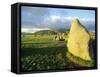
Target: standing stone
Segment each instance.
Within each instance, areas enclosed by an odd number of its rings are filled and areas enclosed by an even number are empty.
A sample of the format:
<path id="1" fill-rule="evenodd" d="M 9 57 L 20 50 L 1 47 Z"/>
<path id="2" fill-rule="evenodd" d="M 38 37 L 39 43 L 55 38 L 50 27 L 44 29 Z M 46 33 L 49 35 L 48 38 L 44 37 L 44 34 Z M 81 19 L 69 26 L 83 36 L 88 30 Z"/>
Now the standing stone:
<path id="1" fill-rule="evenodd" d="M 74 19 L 71 25 L 71 26 L 68 39 L 67 48 L 68 46 L 68 51 L 75 56 L 76 56 L 82 59 L 87 60 L 91 60 L 91 58 L 89 54 L 89 45 L 90 37 L 89 33 L 83 25 L 82 26 L 78 19 Z"/>

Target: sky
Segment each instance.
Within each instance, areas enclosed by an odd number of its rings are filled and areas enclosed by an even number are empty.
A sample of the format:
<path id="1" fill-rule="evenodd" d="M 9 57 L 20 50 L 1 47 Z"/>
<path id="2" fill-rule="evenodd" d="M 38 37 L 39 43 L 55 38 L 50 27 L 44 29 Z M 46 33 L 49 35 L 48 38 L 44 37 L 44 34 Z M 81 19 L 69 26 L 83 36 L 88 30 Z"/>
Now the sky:
<path id="1" fill-rule="evenodd" d="M 89 31 L 95 32 L 95 12 L 94 10 L 90 10 L 74 9 L 69 9 L 65 8 L 67 9 L 62 8 L 58 9 L 60 8 L 50 8 L 36 7 L 22 6 L 21 9 L 21 24 L 22 30 L 20 31 L 24 32 L 33 33 L 37 31 L 44 30 L 58 30 L 63 29 L 67 31 L 69 29 L 70 29 L 72 21 L 76 18 L 78 18 L 82 25 L 84 25 L 87 29 Z"/>

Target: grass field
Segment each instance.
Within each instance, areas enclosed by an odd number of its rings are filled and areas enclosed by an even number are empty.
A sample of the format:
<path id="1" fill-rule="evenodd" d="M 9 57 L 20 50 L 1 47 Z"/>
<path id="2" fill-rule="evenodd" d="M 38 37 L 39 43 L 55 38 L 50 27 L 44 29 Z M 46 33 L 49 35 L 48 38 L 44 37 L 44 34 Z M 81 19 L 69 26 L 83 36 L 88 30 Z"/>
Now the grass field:
<path id="1" fill-rule="evenodd" d="M 21 65 L 22 63 L 21 67 L 22 71 L 40 70 L 57 69 L 62 69 L 71 68 L 80 67 L 80 66 L 72 62 L 68 59 L 66 57 L 67 48 L 66 47 L 66 41 L 59 41 L 54 39 L 56 35 L 40 35 L 26 34 L 22 34 L 21 37 Z"/>

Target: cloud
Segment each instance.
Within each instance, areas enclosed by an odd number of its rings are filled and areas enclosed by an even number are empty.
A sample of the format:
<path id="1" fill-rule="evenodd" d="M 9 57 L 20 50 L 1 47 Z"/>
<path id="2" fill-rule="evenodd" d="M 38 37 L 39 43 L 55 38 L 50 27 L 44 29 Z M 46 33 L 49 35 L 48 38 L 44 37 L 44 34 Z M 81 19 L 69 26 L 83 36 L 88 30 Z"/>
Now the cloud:
<path id="1" fill-rule="evenodd" d="M 34 32 L 35 30 L 39 30 L 34 28 L 43 28 L 56 29 L 60 28 L 69 29 L 72 21 L 73 21 L 74 18 L 78 18 L 82 24 L 89 28 L 90 29 L 89 27 L 94 26 L 95 28 L 95 17 L 94 19 L 95 14 L 94 12 L 92 13 L 91 14 L 89 10 L 88 12 L 85 10 L 81 10 L 83 11 L 79 10 L 65 9 L 50 8 L 36 7 L 24 7 L 26 6 L 22 7 L 22 28 L 28 28 L 31 30 L 23 29 L 22 31 L 30 32 Z"/>
<path id="2" fill-rule="evenodd" d="M 31 7 L 23 6 L 22 9 L 23 12 L 26 12 L 31 14 L 34 15 L 38 16 L 49 15 L 49 10 L 42 7 Z"/>
<path id="3" fill-rule="evenodd" d="M 48 28 L 22 28 L 21 31 L 23 33 L 32 33 L 42 30 L 51 30 Z"/>
<path id="4" fill-rule="evenodd" d="M 51 22 L 52 21 L 60 20 L 62 18 L 59 16 L 54 15 L 54 17 L 52 14 L 51 18 Z"/>

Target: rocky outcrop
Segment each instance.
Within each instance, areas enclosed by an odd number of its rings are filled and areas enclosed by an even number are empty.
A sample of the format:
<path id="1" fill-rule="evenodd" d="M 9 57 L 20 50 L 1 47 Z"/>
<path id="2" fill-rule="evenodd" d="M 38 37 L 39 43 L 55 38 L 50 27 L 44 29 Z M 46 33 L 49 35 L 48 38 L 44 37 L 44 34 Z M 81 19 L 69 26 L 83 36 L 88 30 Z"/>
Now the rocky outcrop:
<path id="1" fill-rule="evenodd" d="M 71 26 L 68 39 L 67 46 L 69 52 L 73 54 L 73 55 L 85 60 L 91 60 L 90 53 L 89 55 L 90 50 L 89 52 L 90 48 L 89 49 L 90 45 L 89 47 L 90 43 L 90 38 L 91 40 L 89 33 L 86 28 L 82 25 L 78 19 L 74 19 L 71 25 Z"/>

